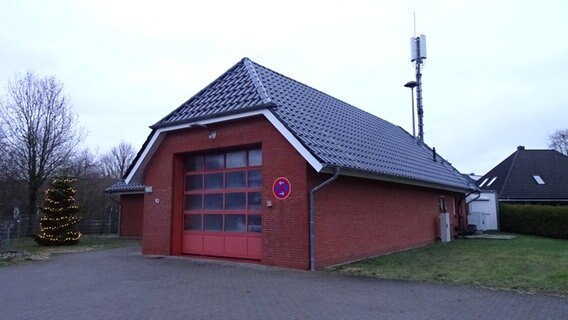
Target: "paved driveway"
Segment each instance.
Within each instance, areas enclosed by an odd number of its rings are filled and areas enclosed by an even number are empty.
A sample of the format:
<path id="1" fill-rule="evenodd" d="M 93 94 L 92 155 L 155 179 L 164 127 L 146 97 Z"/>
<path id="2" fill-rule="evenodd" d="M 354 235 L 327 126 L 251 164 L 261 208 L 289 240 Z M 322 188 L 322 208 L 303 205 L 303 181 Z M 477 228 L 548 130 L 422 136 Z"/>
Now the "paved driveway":
<path id="1" fill-rule="evenodd" d="M 0 319 L 106 319 L 345 319 L 568 319 L 568 299 L 564 298 L 522 294 L 439 285 L 350 277 L 322 272 L 313 273 L 264 267 L 255 265 L 241 265 L 170 257 L 162 259 L 144 257 L 139 254 L 139 246 L 104 251 L 59 255 L 48 261 L 0 268 Z"/>

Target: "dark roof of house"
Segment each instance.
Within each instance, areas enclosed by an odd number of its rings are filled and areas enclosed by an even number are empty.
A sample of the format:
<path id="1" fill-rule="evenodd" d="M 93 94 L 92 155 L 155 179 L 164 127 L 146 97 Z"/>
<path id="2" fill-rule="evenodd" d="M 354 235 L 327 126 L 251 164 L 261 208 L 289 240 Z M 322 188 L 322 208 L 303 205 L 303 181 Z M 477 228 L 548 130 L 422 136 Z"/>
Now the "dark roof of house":
<path id="1" fill-rule="evenodd" d="M 523 146 L 519 146 L 516 151 L 479 179 L 476 184 L 481 190 L 497 190 L 500 200 L 568 200 L 568 157 L 554 150 L 526 150 Z M 539 176 L 545 184 L 539 184 L 535 176 Z"/>
<path id="2" fill-rule="evenodd" d="M 122 180 L 112 185 L 104 190 L 105 193 L 143 193 L 145 189 L 145 186 L 141 184 L 126 184 L 124 180 Z"/>
<path id="3" fill-rule="evenodd" d="M 151 127 L 156 129 L 263 108 L 268 108 L 276 117 L 323 166 L 342 168 L 380 176 L 386 176 L 466 190 L 473 188 L 450 163 L 438 155 L 434 156 L 433 150 L 400 127 L 301 83 L 244 58 L 205 88 Z"/>

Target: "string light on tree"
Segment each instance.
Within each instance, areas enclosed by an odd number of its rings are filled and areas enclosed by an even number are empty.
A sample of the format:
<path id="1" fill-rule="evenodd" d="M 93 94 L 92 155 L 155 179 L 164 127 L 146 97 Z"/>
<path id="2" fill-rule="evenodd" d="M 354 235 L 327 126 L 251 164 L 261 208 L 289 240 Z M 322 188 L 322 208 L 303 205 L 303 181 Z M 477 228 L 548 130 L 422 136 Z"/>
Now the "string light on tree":
<path id="1" fill-rule="evenodd" d="M 44 214 L 40 220 L 40 233 L 34 237 L 37 244 L 49 246 L 77 244 L 82 234 L 74 228 L 80 219 L 77 215 L 79 211 L 79 207 L 75 205 L 75 201 L 74 196 L 76 192 L 72 186 L 76 179 L 66 178 L 57 178 L 51 182 L 49 188 L 45 190 L 43 212 Z"/>

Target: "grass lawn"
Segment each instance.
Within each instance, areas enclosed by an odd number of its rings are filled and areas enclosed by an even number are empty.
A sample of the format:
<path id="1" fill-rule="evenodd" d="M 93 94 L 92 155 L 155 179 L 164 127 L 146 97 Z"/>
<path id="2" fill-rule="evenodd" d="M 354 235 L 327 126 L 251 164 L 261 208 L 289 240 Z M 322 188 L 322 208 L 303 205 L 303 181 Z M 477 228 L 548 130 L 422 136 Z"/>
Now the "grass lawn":
<path id="1" fill-rule="evenodd" d="M 404 279 L 431 282 L 439 282 L 457 285 L 464 285 L 520 291 L 563 295 L 568 296 L 568 240 L 560 240 L 533 236 L 519 235 L 516 239 L 510 240 L 467 239 L 437 244 L 426 247 L 389 255 L 341 266 L 333 269 L 345 273 L 391 279 Z"/>
<path id="2" fill-rule="evenodd" d="M 7 251 L 16 251 L 22 255 L 12 258 L 0 258 L 0 266 L 12 265 L 27 261 L 42 260 L 49 259 L 50 255 L 54 253 L 63 253 L 82 252 L 86 251 L 108 249 L 139 244 L 139 239 L 123 238 L 115 236 L 99 236 L 83 235 L 77 245 L 69 246 L 58 246 L 48 247 L 39 245 L 31 238 L 12 239 L 9 246 L 1 247 L 0 252 Z"/>

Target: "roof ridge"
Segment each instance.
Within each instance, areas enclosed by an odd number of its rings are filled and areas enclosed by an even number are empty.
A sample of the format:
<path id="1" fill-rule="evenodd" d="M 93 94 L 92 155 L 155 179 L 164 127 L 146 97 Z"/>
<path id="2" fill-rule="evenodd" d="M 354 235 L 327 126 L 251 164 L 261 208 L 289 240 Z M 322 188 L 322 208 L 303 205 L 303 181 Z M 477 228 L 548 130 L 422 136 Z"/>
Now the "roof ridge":
<path id="1" fill-rule="evenodd" d="M 258 75 L 254 66 L 250 59 L 245 57 L 242 60 L 247 71 L 257 91 L 261 98 L 264 103 L 269 103 L 272 101 L 271 100 L 262 82 L 258 76 Z"/>
<path id="2" fill-rule="evenodd" d="M 501 190 L 499 190 L 499 195 L 503 195 L 503 191 L 506 186 L 512 171 L 513 171 L 513 167 L 514 167 L 519 153 L 520 153 L 521 150 L 517 150 L 514 154 L 514 159 L 513 157 L 511 165 L 509 168 L 506 176 L 501 187 Z"/>

